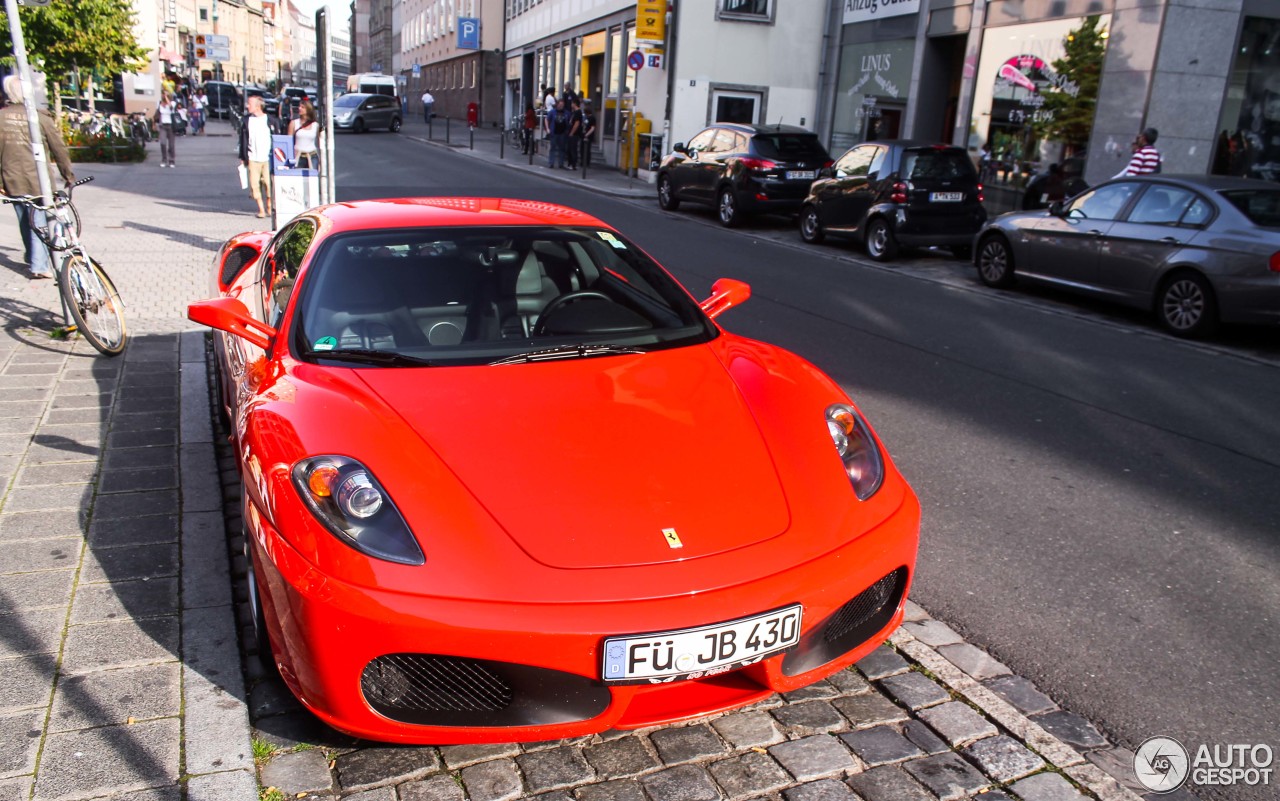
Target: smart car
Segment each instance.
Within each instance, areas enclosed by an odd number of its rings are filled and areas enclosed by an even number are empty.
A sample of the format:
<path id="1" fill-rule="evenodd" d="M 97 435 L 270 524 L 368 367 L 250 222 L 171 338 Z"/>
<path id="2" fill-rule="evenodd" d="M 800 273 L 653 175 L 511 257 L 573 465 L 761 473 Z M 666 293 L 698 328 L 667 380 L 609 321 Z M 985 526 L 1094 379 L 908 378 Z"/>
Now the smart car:
<path id="1" fill-rule="evenodd" d="M 215 328 L 220 403 L 230 419 L 242 492 L 253 616 L 271 662 L 303 705 L 340 731 L 382 741 L 437 744 L 546 740 L 688 720 L 794 690 L 843 669 L 879 645 L 899 622 L 915 566 L 920 505 L 856 404 L 832 379 L 793 353 L 727 332 L 715 319 L 750 295 L 742 282 L 721 278 L 700 304 L 633 241 L 588 214 L 544 202 L 480 198 L 417 198 L 351 202 L 307 210 L 274 235 L 242 234 L 220 251 L 214 266 L 218 297 L 190 305 L 189 318 Z"/>

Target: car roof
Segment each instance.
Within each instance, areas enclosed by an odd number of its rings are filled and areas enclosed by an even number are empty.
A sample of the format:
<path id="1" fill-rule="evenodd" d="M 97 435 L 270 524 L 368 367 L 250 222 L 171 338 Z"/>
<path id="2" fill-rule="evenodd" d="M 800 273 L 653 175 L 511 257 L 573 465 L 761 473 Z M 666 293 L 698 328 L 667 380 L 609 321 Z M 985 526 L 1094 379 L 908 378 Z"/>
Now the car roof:
<path id="1" fill-rule="evenodd" d="M 768 134 L 773 133 L 794 134 L 815 135 L 812 131 L 798 126 L 786 125 L 767 125 L 736 123 L 717 122 L 706 126 L 710 128 L 723 128 L 749 134 Z"/>
<path id="2" fill-rule="evenodd" d="M 392 228 L 421 227 L 492 227 L 515 226 L 586 226 L 613 229 L 593 216 L 556 204 L 540 201 L 496 198 L 456 197 L 420 197 L 352 201 L 319 207 L 316 211 L 331 223 L 331 233 Z"/>
<path id="3" fill-rule="evenodd" d="M 911 139 L 886 139 L 882 140 L 871 140 L 859 143 L 853 147 L 865 145 L 875 145 L 893 147 L 900 147 L 905 149 L 930 148 L 953 150 L 963 150 L 964 148 L 955 145 L 927 140 Z"/>
<path id="4" fill-rule="evenodd" d="M 1172 174 L 1160 173 L 1151 175 L 1129 176 L 1128 179 L 1146 182 L 1162 182 L 1177 183 L 1211 192 L 1234 190 L 1262 190 L 1275 191 L 1280 189 L 1274 182 L 1257 179 L 1229 176 L 1193 174 Z"/>

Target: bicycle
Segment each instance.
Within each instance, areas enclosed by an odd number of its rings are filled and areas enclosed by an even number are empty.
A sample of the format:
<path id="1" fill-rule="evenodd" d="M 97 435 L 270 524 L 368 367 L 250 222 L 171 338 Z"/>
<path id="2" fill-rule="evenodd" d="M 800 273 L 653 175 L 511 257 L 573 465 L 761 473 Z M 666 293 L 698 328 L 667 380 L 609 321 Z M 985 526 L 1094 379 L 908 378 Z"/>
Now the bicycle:
<path id="1" fill-rule="evenodd" d="M 59 259 L 53 259 L 57 281 L 63 303 L 73 322 L 67 330 L 79 333 L 98 351 L 107 356 L 116 356 L 124 351 L 128 336 L 122 301 L 114 284 L 99 264 L 90 257 L 80 240 L 81 219 L 70 197 L 73 188 L 93 180 L 89 176 L 67 186 L 65 190 L 55 192 L 52 204 L 43 205 L 36 196 L 0 197 L 4 204 L 18 203 L 45 214 L 45 224 L 30 226 L 39 239 L 51 251 L 65 254 Z"/>

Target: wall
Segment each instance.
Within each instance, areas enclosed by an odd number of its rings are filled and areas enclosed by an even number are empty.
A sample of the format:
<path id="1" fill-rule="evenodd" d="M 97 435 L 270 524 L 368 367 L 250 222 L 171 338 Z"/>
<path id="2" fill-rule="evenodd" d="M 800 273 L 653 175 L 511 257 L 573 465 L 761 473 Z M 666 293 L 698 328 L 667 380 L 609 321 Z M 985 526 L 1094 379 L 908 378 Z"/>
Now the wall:
<path id="1" fill-rule="evenodd" d="M 506 23 L 506 50 L 514 50 L 558 33 L 615 13 L 635 9 L 637 0 L 544 0 L 536 6 L 518 15 Z M 710 5 L 711 0 L 682 0 L 676 5 Z M 796 0 L 783 0 L 790 3 Z"/>

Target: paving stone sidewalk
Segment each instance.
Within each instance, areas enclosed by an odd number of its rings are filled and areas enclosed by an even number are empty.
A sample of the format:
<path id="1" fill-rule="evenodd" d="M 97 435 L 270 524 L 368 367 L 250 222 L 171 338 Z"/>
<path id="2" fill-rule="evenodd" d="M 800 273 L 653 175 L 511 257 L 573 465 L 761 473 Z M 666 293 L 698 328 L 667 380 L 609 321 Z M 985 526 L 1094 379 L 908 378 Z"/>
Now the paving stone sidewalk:
<path id="1" fill-rule="evenodd" d="M 307 714 L 257 661 L 247 605 L 234 470 L 209 402 L 205 336 L 185 320 L 185 304 L 208 294 L 209 261 L 221 240 L 256 223 L 236 182 L 230 129 L 215 121 L 210 138 L 180 138 L 176 171 L 150 164 L 81 166 L 99 179 L 78 192 L 89 246 L 121 286 L 134 336 L 124 357 L 104 360 L 82 343 L 52 340 L 58 300 L 51 282 L 30 282 L 22 274 L 15 226 L 0 226 L 0 514 L 0 727 L 0 799 L 223 799 L 346 798 L 364 801 L 490 801 L 533 797 L 550 801 L 701 801 L 746 799 L 904 801 L 971 797 L 1032 801 L 1136 799 L 1130 755 L 915 605 L 891 642 L 858 665 L 814 686 L 732 713 L 683 725 L 521 746 L 388 747 L 341 736 Z M 600 169 L 584 185 L 621 195 L 639 191 L 629 178 Z M 577 178 L 514 162 L 508 166 L 567 181 Z M 404 133 L 426 138 L 420 122 Z"/>

